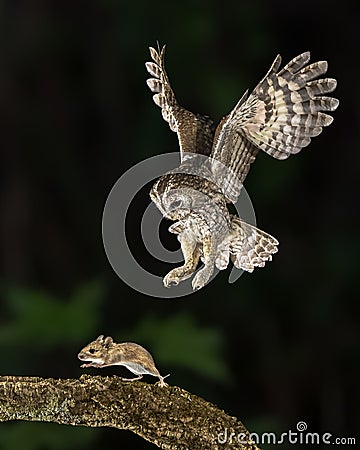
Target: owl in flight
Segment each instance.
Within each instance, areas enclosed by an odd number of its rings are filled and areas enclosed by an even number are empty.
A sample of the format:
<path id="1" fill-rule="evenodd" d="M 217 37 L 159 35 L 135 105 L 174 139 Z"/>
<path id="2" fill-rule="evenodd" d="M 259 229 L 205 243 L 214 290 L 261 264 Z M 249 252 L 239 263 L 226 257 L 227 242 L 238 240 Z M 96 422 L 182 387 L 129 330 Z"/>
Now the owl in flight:
<path id="1" fill-rule="evenodd" d="M 153 101 L 161 108 L 163 117 L 173 131 L 177 133 L 180 149 L 181 162 L 178 168 L 164 175 L 156 181 L 149 195 L 165 218 L 175 221 L 168 230 L 178 235 L 185 264 L 170 271 L 163 280 L 165 286 L 175 285 L 193 275 L 201 259 L 203 267 L 197 271 L 192 281 L 193 290 L 201 289 L 210 279 L 215 267 L 221 270 L 225 269 L 231 260 L 235 267 L 250 272 L 256 267 L 263 267 L 277 251 L 278 241 L 270 235 L 247 223 L 237 216 L 230 214 L 227 205 L 236 202 L 250 167 L 260 149 L 278 160 L 287 158 L 309 144 L 312 138 L 319 135 L 324 127 L 332 123 L 333 117 L 323 112 L 334 111 L 339 103 L 337 99 L 323 95 L 333 91 L 337 84 L 334 78 L 318 78 L 327 72 L 327 61 L 321 61 L 309 64 L 310 52 L 305 52 L 294 58 L 280 70 L 281 56 L 277 56 L 266 75 L 249 95 L 247 90 L 231 112 L 222 118 L 216 128 L 210 117 L 192 113 L 179 105 L 171 88 L 164 64 L 165 46 L 156 50 L 150 47 L 152 61 L 145 64 L 151 76 L 146 82 L 153 93 Z"/>

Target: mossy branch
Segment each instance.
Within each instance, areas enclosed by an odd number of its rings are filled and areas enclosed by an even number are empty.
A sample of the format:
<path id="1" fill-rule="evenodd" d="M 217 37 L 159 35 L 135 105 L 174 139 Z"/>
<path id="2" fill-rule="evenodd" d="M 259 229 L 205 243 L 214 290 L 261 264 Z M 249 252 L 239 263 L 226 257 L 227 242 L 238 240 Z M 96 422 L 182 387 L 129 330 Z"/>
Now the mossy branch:
<path id="1" fill-rule="evenodd" d="M 19 420 L 53 422 L 61 424 L 101 427 L 107 426 L 131 431 L 161 448 L 170 450 L 187 449 L 226 449 L 257 450 L 256 445 L 251 443 L 249 433 L 239 420 L 230 416 L 212 404 L 178 387 L 172 386 L 165 387 L 141 382 L 125 382 L 116 376 L 109 377 L 84 375 L 77 379 L 61 379 L 7 376 L 0 377 L 0 422 Z M 218 440 L 219 433 L 224 433 L 225 429 L 236 437 L 241 434 L 241 440 L 245 439 L 247 443 L 239 443 L 237 438 L 231 442 L 221 443 L 222 439 Z"/>

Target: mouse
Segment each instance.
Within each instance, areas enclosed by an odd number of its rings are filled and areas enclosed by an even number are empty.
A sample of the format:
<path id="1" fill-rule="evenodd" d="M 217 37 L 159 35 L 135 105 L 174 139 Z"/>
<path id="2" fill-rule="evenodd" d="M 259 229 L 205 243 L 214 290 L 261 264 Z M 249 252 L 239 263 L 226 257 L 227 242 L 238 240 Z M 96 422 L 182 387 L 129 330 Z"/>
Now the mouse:
<path id="1" fill-rule="evenodd" d="M 105 338 L 104 335 L 100 335 L 96 340 L 89 343 L 79 352 L 78 359 L 86 363 L 81 365 L 82 368 L 91 367 L 102 368 L 117 365 L 125 366 L 129 371 L 138 376 L 133 378 L 122 378 L 123 381 L 133 381 L 141 379 L 145 375 L 151 375 L 159 378 L 158 384 L 163 387 L 168 385 L 164 381 L 170 374 L 162 376 L 156 367 L 153 357 L 145 348 L 138 344 L 130 342 L 120 343 L 115 343 L 112 337 L 109 336 Z"/>

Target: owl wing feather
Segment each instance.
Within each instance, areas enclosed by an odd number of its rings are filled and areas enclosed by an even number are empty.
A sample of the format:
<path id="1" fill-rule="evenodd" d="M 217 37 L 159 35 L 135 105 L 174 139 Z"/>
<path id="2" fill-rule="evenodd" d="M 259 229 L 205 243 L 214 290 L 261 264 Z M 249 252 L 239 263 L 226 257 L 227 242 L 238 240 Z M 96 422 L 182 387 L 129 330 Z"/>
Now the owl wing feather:
<path id="1" fill-rule="evenodd" d="M 245 271 L 252 272 L 255 267 L 264 267 L 265 263 L 272 260 L 272 255 L 277 252 L 279 243 L 276 238 L 235 216 L 231 215 L 231 223 L 232 233 L 234 237 L 230 243 L 230 256 L 234 266 Z"/>
<path id="2" fill-rule="evenodd" d="M 230 226 L 231 230 L 228 239 L 224 240 L 218 248 L 217 255 L 215 262 L 216 267 L 220 270 L 226 269 L 231 259 L 235 267 L 249 272 L 253 271 L 255 267 L 264 267 L 265 263 L 272 260 L 272 255 L 278 251 L 279 242 L 274 237 L 252 225 L 244 221 L 239 217 L 230 214 L 231 221 Z"/>
<path id="3" fill-rule="evenodd" d="M 310 57 L 310 52 L 305 52 L 291 60 L 283 69 L 278 72 L 281 62 L 280 54 L 276 57 L 268 72 L 250 95 L 246 92 L 231 112 L 225 116 L 216 129 L 213 147 L 211 154 L 215 164 L 214 171 L 221 172 L 215 165 L 219 162 L 230 169 L 228 176 L 221 175 L 223 192 L 230 201 L 235 202 L 240 192 L 242 184 L 259 149 L 278 159 L 285 159 L 299 151 L 310 143 L 312 137 L 319 135 L 324 127 L 332 123 L 333 117 L 323 112 L 334 111 L 339 103 L 337 99 L 322 95 L 331 92 L 336 88 L 336 80 L 331 78 L 316 79 L 327 71 L 327 61 L 321 61 L 308 65 Z"/>
<path id="4" fill-rule="evenodd" d="M 156 50 L 151 47 L 149 48 L 152 61 L 145 64 L 147 70 L 152 77 L 146 81 L 153 94 L 154 103 L 161 108 L 163 119 L 168 122 L 171 130 L 177 133 L 180 148 L 181 160 L 186 153 L 195 153 L 209 156 L 211 151 L 213 141 L 214 131 L 213 121 L 209 117 L 198 114 L 195 115 L 178 104 L 168 78 L 164 64 L 165 46 Z"/>

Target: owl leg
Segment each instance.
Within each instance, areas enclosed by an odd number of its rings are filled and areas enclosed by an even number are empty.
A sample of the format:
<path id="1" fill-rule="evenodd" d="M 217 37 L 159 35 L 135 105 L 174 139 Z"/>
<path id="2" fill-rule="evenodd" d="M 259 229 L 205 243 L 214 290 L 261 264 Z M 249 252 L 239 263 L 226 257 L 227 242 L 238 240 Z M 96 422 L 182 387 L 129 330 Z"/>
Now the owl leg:
<path id="1" fill-rule="evenodd" d="M 204 267 L 198 271 L 193 280 L 192 285 L 194 290 L 198 290 L 205 286 L 213 273 L 216 254 L 215 248 L 212 236 L 210 235 L 204 237 L 203 244 L 202 249 L 203 247 L 203 257 Z"/>
<path id="2" fill-rule="evenodd" d="M 183 233 L 185 228 L 182 222 L 179 221 L 171 225 L 168 229 L 168 231 L 174 234 L 179 234 Z"/>
<path id="3" fill-rule="evenodd" d="M 173 284 L 176 285 L 188 278 L 194 273 L 197 267 L 199 261 L 200 255 L 200 251 L 198 243 L 194 239 L 190 237 L 188 233 L 184 232 L 184 233 L 179 234 L 179 239 L 181 243 L 181 247 L 183 255 L 185 260 L 184 265 L 174 269 L 169 272 L 164 278 L 163 282 L 165 287 L 169 287 Z"/>

